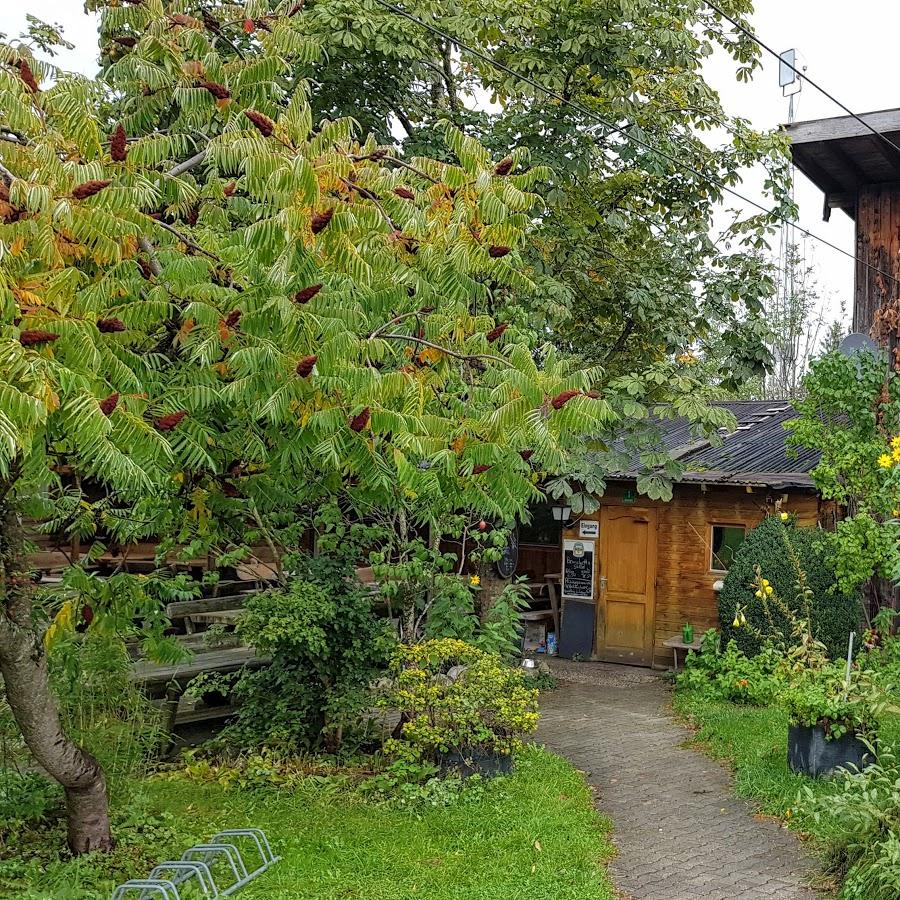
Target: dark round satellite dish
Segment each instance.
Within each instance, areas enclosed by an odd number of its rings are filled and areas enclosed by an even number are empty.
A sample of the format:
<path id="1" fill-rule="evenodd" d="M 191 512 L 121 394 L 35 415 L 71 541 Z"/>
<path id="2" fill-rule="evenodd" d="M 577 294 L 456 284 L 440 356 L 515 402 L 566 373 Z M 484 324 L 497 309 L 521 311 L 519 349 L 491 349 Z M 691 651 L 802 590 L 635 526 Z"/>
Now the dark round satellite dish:
<path id="1" fill-rule="evenodd" d="M 851 333 L 842 340 L 838 348 L 839 351 L 846 356 L 853 356 L 862 352 L 877 353 L 879 349 L 878 345 L 867 335 L 860 333 Z"/>

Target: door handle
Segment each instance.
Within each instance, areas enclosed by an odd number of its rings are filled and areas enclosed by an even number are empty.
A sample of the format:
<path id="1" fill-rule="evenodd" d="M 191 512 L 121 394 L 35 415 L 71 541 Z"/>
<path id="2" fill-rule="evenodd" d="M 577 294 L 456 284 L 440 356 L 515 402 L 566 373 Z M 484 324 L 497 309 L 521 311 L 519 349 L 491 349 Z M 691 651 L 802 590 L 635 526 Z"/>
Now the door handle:
<path id="1" fill-rule="evenodd" d="M 601 593 L 605 592 L 607 585 L 607 579 L 605 576 L 601 576 L 599 580 L 600 591 Z"/>

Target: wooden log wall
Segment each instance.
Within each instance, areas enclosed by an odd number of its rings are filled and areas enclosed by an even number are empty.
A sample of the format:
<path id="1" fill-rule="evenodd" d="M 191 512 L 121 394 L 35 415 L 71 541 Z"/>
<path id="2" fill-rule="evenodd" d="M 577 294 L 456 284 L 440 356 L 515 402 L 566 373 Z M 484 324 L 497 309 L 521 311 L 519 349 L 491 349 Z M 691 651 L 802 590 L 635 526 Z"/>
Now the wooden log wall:
<path id="1" fill-rule="evenodd" d="M 872 333 L 873 337 L 893 351 L 900 345 L 900 183 L 861 186 L 858 191 L 856 225 L 856 253 L 858 260 L 856 266 L 853 332 Z"/>
<path id="2" fill-rule="evenodd" d="M 782 500 L 781 508 L 796 515 L 799 524 L 812 526 L 821 523 L 828 528 L 829 510 L 812 491 L 771 491 L 754 487 L 752 494 L 743 486 L 708 487 L 705 491 L 698 485 L 677 485 L 671 503 L 654 502 L 639 496 L 635 505 L 658 508 L 657 561 L 653 666 L 659 668 L 672 666 L 672 651 L 662 645 L 664 640 L 680 635 L 684 622 L 693 623 L 696 635 L 718 626 L 718 595 L 713 586 L 725 575 L 710 570 L 711 525 L 742 525 L 749 529 L 760 523 L 767 513 L 774 513 L 776 501 Z M 635 493 L 633 484 L 612 484 L 600 503 L 619 504 L 626 490 Z M 565 531 L 564 537 L 577 537 L 577 528 Z M 599 510 L 592 518 L 600 519 Z"/>

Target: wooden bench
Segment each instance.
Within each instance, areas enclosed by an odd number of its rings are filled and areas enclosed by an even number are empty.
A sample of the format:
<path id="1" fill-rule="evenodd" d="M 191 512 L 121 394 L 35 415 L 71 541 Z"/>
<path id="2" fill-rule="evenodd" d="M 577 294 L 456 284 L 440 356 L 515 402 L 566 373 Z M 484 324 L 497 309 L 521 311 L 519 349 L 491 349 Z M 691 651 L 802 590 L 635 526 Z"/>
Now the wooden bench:
<path id="1" fill-rule="evenodd" d="M 215 649 L 193 654 L 185 661 L 172 664 L 161 664 L 141 659 L 133 665 L 131 679 L 152 699 L 163 699 L 164 727 L 170 739 L 175 726 L 185 722 L 221 717 L 224 712 L 212 708 L 186 710 L 179 716 L 179 708 L 183 694 L 191 680 L 203 673 L 229 674 L 245 668 L 254 669 L 267 665 L 271 660 L 267 657 L 258 655 L 254 647 L 238 646 L 221 649 Z"/>
<path id="2" fill-rule="evenodd" d="M 173 623 L 182 622 L 186 632 L 192 635 L 196 630 L 196 625 L 205 622 L 205 617 L 211 614 L 226 612 L 230 614 L 226 618 L 231 618 L 233 622 L 239 616 L 247 597 L 252 596 L 252 591 L 247 593 L 218 596 L 169 603 L 166 608 L 166 615 Z M 220 622 L 224 617 L 219 617 Z"/>
<path id="3" fill-rule="evenodd" d="M 246 668 L 258 668 L 269 663 L 269 659 L 257 655 L 255 648 L 241 645 L 236 635 L 228 634 L 215 637 L 217 646 L 210 646 L 208 635 L 196 629 L 196 625 L 210 620 L 234 623 L 242 612 L 245 599 L 253 592 L 172 602 L 166 606 L 166 615 L 174 625 L 183 627 L 186 633 L 175 637 L 188 653 L 188 658 L 178 663 L 162 664 L 138 658 L 132 668 L 132 679 L 152 699 L 162 699 L 166 729 L 170 737 L 175 725 L 221 717 L 230 713 L 222 707 L 195 707 L 180 709 L 184 693 L 191 680 L 203 673 L 228 674 Z"/>
<path id="4" fill-rule="evenodd" d="M 673 637 L 663 642 L 663 646 L 673 649 L 674 665 L 674 672 L 678 673 L 678 650 L 685 650 L 685 657 L 689 651 L 699 651 L 702 647 L 703 636 L 699 635 L 690 643 L 684 642 L 680 636 Z"/>

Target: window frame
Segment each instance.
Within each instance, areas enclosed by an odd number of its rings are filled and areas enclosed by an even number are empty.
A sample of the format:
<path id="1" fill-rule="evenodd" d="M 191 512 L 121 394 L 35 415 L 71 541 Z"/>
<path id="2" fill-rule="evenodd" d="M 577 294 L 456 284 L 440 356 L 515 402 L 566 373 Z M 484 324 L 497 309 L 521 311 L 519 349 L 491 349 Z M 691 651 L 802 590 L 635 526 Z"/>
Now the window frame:
<path id="1" fill-rule="evenodd" d="M 721 575 L 727 575 L 729 570 L 728 568 L 719 569 L 714 567 L 715 556 L 714 545 L 714 528 L 739 528 L 744 532 L 744 540 L 750 528 L 746 523 L 732 522 L 709 522 L 709 543 L 708 570 L 710 574 Z"/>

